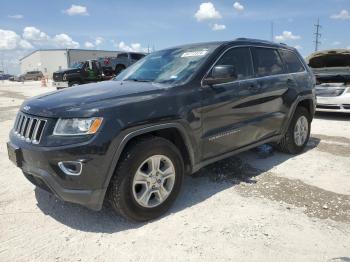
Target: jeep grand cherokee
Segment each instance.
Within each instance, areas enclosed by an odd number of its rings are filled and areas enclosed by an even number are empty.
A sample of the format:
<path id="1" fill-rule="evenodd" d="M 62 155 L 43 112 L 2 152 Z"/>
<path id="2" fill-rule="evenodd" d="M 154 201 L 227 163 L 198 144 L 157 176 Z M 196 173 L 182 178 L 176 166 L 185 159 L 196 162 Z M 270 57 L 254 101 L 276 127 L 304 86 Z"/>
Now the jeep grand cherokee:
<path id="1" fill-rule="evenodd" d="M 284 45 L 249 39 L 238 39 L 234 41 L 193 44 L 166 49 L 152 53 L 122 72 L 115 80 L 75 87 L 35 97 L 23 103 L 10 134 L 8 149 L 9 157 L 32 183 L 51 192 L 63 200 L 80 204 L 95 210 L 101 209 L 105 196 L 119 214 L 133 220 L 144 221 L 158 217 L 168 210 L 179 194 L 184 175 L 194 173 L 203 166 L 266 143 L 275 143 L 282 151 L 293 154 L 301 152 L 307 143 L 310 135 L 310 125 L 315 111 L 314 77 L 302 58 L 295 49 Z"/>

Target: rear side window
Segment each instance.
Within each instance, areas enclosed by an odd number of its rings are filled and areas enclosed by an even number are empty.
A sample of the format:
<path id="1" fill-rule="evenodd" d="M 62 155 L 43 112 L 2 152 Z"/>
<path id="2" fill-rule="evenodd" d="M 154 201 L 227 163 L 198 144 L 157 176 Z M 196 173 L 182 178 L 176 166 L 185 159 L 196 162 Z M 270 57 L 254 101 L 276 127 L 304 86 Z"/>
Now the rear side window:
<path id="1" fill-rule="evenodd" d="M 253 76 L 253 70 L 251 56 L 249 48 L 243 48 L 245 47 L 241 48 L 233 48 L 227 51 L 219 60 L 216 64 L 217 65 L 232 65 L 234 68 L 237 74 L 237 80 L 241 80 L 249 78 Z"/>
<path id="2" fill-rule="evenodd" d="M 144 57 L 144 55 L 142 54 L 131 53 L 131 59 L 138 60 Z"/>
<path id="3" fill-rule="evenodd" d="M 128 58 L 128 54 L 126 53 L 120 53 L 120 55 L 119 53 L 117 57 L 120 58 Z"/>
<path id="4" fill-rule="evenodd" d="M 295 53 L 292 52 L 287 50 L 280 50 L 280 55 L 281 53 L 282 58 L 286 64 L 288 69 L 289 73 L 294 73 L 306 71 L 300 60 Z"/>
<path id="5" fill-rule="evenodd" d="M 260 77 L 281 74 L 285 73 L 283 64 L 277 50 L 276 49 L 268 48 L 254 48 L 254 66 L 256 75 Z"/>

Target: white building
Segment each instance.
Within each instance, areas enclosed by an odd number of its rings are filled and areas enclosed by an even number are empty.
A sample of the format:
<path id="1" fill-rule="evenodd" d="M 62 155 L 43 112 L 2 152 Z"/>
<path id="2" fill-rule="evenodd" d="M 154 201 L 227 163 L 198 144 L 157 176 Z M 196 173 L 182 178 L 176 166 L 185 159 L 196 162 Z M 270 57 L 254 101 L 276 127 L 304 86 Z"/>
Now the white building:
<path id="1" fill-rule="evenodd" d="M 21 75 L 29 71 L 41 71 L 46 77 L 51 78 L 53 73 L 58 70 L 67 68 L 74 63 L 91 59 L 96 59 L 100 57 L 115 56 L 121 52 L 117 51 L 89 50 L 78 49 L 45 49 L 41 50 L 37 50 L 20 59 Z"/>

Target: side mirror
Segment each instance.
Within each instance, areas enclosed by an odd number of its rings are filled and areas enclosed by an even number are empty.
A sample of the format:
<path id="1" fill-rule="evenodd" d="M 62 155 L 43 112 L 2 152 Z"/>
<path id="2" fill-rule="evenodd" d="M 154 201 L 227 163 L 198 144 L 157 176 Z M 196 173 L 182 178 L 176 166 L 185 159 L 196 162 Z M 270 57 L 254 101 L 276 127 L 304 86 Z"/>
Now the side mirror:
<path id="1" fill-rule="evenodd" d="M 212 74 L 203 80 L 203 84 L 208 85 L 220 84 L 222 83 L 231 82 L 237 80 L 237 74 L 235 68 L 231 65 L 217 65 L 212 69 L 211 73 Z"/>

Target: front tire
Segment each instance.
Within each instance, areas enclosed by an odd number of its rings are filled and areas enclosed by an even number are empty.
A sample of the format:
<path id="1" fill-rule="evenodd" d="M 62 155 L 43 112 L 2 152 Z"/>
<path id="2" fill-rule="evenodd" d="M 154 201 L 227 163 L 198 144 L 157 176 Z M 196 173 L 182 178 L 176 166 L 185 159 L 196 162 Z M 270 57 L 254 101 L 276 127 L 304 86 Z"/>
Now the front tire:
<path id="1" fill-rule="evenodd" d="M 180 191 L 182 185 L 184 174 L 184 164 L 180 153 L 176 146 L 166 139 L 158 137 L 149 137 L 134 141 L 126 149 L 121 158 L 121 160 L 117 167 L 114 175 L 111 180 L 108 195 L 109 200 L 114 210 L 119 214 L 128 219 L 136 221 L 145 221 L 157 218 L 167 212 L 174 202 Z"/>
<path id="2" fill-rule="evenodd" d="M 309 112 L 303 107 L 297 107 L 295 111 L 292 119 L 286 133 L 279 143 L 277 148 L 284 153 L 295 154 L 301 153 L 305 148 L 308 142 L 310 137 L 311 125 L 311 117 Z"/>

